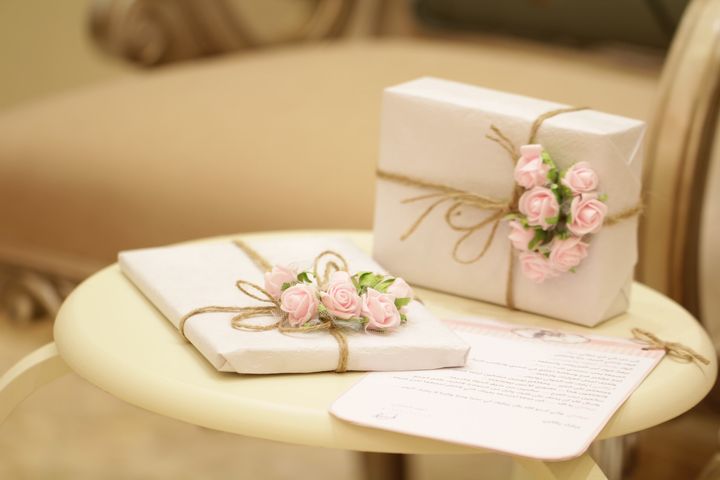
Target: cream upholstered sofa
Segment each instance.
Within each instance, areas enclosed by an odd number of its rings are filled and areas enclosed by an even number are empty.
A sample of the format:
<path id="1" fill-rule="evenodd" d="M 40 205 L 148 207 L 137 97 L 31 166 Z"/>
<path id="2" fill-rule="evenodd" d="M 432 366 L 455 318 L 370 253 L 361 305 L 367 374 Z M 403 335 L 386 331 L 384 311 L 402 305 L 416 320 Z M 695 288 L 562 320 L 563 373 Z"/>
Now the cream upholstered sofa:
<path id="1" fill-rule="evenodd" d="M 222 233 L 289 228 L 367 228 L 371 226 L 380 101 L 382 88 L 420 76 L 431 75 L 574 104 L 589 104 L 598 109 L 644 119 L 651 115 L 659 71 L 657 64 L 637 65 L 634 61 L 530 44 L 492 41 L 477 45 L 410 40 L 340 41 L 228 56 L 168 67 L 0 113 L 0 203 L 3 213 L 0 225 L 0 261 L 78 279 L 112 260 L 120 249 L 161 244 Z"/>

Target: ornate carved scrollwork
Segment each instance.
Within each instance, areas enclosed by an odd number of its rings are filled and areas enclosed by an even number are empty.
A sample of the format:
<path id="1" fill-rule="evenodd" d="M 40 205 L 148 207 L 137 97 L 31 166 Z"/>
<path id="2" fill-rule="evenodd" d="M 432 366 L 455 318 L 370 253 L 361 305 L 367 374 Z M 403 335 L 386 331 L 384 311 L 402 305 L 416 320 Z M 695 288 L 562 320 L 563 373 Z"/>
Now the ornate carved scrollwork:
<path id="1" fill-rule="evenodd" d="M 298 41 L 312 40 L 337 36 L 346 24 L 356 0 L 317 0 L 313 2 L 309 17 L 294 32 L 270 39 L 262 38 L 253 32 L 252 25 L 231 0 L 95 0 L 90 14 L 90 27 L 93 38 L 107 52 L 143 66 L 153 66 L 180 60 L 212 55 L 247 48 Z"/>
<path id="2" fill-rule="evenodd" d="M 0 270 L 0 309 L 5 312 L 12 321 L 20 323 L 26 323 L 39 318 L 54 318 L 58 311 L 63 300 L 67 297 L 77 284 L 77 282 L 58 276 L 43 274 L 26 268 L 3 266 Z"/>

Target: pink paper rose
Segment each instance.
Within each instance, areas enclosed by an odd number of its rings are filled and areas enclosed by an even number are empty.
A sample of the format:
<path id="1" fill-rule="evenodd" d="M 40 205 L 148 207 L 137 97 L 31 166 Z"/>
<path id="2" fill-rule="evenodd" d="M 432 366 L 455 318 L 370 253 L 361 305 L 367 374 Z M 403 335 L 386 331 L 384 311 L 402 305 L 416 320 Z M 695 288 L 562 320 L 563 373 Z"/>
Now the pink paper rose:
<path id="1" fill-rule="evenodd" d="M 557 271 L 566 272 L 580 264 L 583 259 L 588 255 L 588 244 L 582 241 L 581 237 L 572 236 L 564 240 L 557 237 L 553 240 L 551 247 L 551 252 L 549 258 L 550 263 Z"/>
<path id="2" fill-rule="evenodd" d="M 571 221 L 567 225 L 570 232 L 577 236 L 581 236 L 597 232 L 602 226 L 605 217 L 607 213 L 607 206 L 602 201 L 598 200 L 596 194 L 583 194 L 574 197 L 571 203 L 570 210 Z"/>
<path id="3" fill-rule="evenodd" d="M 519 257 L 521 268 L 521 270 L 525 277 L 538 284 L 542 283 L 546 280 L 557 276 L 558 272 L 554 269 L 552 264 L 542 254 L 534 252 L 522 252 Z"/>
<path id="4" fill-rule="evenodd" d="M 551 167 L 543 162 L 542 157 L 542 146 L 537 144 L 525 145 L 520 147 L 521 155 L 516 164 L 514 172 L 514 179 L 518 184 L 527 189 L 533 188 L 533 187 L 546 185 L 549 181 L 547 177 Z"/>
<path id="5" fill-rule="evenodd" d="M 396 278 L 394 282 L 387 288 L 387 293 L 394 296 L 396 298 L 414 298 L 414 293 L 412 289 L 408 283 L 404 279 L 400 278 Z"/>
<path id="6" fill-rule="evenodd" d="M 291 326 L 296 327 L 301 326 L 316 316 L 319 303 L 318 296 L 315 288 L 309 284 L 299 283 L 283 291 L 280 298 L 280 309 L 288 314 L 288 321 Z"/>
<path id="7" fill-rule="evenodd" d="M 265 286 L 265 290 L 274 298 L 279 298 L 282 292 L 282 284 L 295 282 L 297 279 L 297 271 L 290 267 L 278 265 L 273 267 L 270 272 L 266 272 L 264 276 Z"/>
<path id="8" fill-rule="evenodd" d="M 520 251 L 527 251 L 529 243 L 531 242 L 534 237 L 535 231 L 531 228 L 525 228 L 518 220 L 513 220 L 508 223 L 511 229 L 511 232 L 508 238 L 509 238 L 514 248 Z"/>
<path id="9" fill-rule="evenodd" d="M 548 188 L 536 186 L 522 194 L 520 198 L 518 207 L 520 212 L 526 216 L 529 225 L 536 226 L 540 226 L 545 230 L 549 229 L 557 220 L 560 208 L 556 198 L 552 191 Z"/>
<path id="10" fill-rule="evenodd" d="M 575 194 L 589 193 L 597 189 L 599 181 L 597 174 L 591 167 L 588 162 L 578 162 L 570 167 L 560 182 L 566 186 Z"/>
<path id="11" fill-rule="evenodd" d="M 394 303 L 394 296 L 390 294 L 384 294 L 370 287 L 362 298 L 362 302 L 361 315 L 367 319 L 366 329 L 381 330 L 389 330 L 397 328 L 401 323 L 400 313 Z"/>
<path id="12" fill-rule="evenodd" d="M 335 271 L 330 277 L 326 291 L 321 293 L 321 301 L 331 315 L 345 320 L 356 317 L 360 314 L 361 302 L 360 298 L 349 274 L 344 271 Z"/>

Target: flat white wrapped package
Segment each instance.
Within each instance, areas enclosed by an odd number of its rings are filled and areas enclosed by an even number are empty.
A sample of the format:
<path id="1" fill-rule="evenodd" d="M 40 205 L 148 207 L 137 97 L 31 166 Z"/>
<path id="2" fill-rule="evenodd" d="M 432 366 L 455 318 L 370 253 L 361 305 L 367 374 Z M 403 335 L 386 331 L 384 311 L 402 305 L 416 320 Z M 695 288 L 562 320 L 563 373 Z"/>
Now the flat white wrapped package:
<path id="1" fill-rule="evenodd" d="M 464 264 L 453 259 L 453 249 L 462 232 L 451 230 L 445 218 L 446 208 L 435 208 L 405 240 L 402 236 L 433 200 L 408 202 L 402 201 L 429 193 L 426 188 L 378 178 L 374 231 L 374 257 L 389 269 L 410 282 L 426 287 L 502 305 L 506 305 L 507 285 L 511 284 L 515 308 L 589 326 L 595 325 L 626 310 L 637 256 L 637 215 L 605 227 L 591 237 L 588 257 L 577 267 L 576 273 L 567 273 L 537 285 L 523 276 L 517 263 L 510 269 L 511 247 L 507 222 L 500 222 L 495 236 L 486 253 L 475 262 Z M 422 78 L 384 90 L 378 171 L 409 176 L 498 199 L 510 199 L 514 188 L 513 165 L 507 151 L 486 137 L 494 124 L 517 147 L 527 143 L 532 124 L 542 114 L 568 106 L 433 78 Z M 641 190 L 643 122 L 587 109 L 558 115 L 543 121 L 535 140 L 548 152 L 561 170 L 579 161 L 588 161 L 600 178 L 599 190 L 607 194 L 608 216 L 639 205 Z M 489 227 L 475 232 L 463 242 L 458 252 L 461 257 L 471 258 L 481 250 L 490 232 Z M 494 212 L 460 209 L 458 221 L 473 225 Z"/>
<path id="2" fill-rule="evenodd" d="M 263 286 L 263 271 L 232 241 L 213 242 L 127 251 L 119 253 L 119 263 L 123 272 L 164 316 L 177 327 L 181 318 L 196 308 L 208 306 L 248 306 L 261 304 L 236 289 L 236 280 L 245 280 Z M 188 339 L 217 370 L 253 374 L 307 372 L 336 370 L 339 356 L 338 342 L 326 331 L 303 333 L 282 333 L 276 330 L 264 331 L 247 331 L 231 328 L 232 313 L 206 313 L 189 318 L 184 327 Z M 437 319 L 420 302 L 414 301 L 408 307 L 408 322 L 393 333 L 365 333 L 344 330 L 348 345 L 348 370 L 420 370 L 464 365 L 469 346 Z M 350 272 L 365 271 L 385 272 L 382 268 L 348 239 L 336 237 L 318 237 L 296 236 L 246 242 L 272 264 L 294 265 L 310 270 L 314 257 L 326 250 L 337 251 L 348 261 Z"/>

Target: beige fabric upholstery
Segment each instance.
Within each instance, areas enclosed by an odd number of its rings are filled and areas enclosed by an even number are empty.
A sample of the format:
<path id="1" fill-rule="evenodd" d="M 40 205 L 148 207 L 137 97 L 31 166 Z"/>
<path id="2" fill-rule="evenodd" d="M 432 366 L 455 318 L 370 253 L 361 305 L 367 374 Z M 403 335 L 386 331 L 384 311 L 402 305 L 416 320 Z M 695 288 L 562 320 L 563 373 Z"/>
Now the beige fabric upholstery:
<path id="1" fill-rule="evenodd" d="M 242 55 L 165 69 L 0 114 L 0 254 L 62 261 L 80 259 L 91 264 L 111 261 L 119 249 L 167 243 L 215 234 L 266 229 L 333 227 L 370 228 L 372 219 L 374 174 L 378 139 L 381 92 L 384 87 L 427 74 L 598 109 L 647 120 L 651 112 L 660 63 L 523 44 L 490 40 L 477 46 L 409 41 L 387 41 L 372 43 L 337 43 Z"/>

